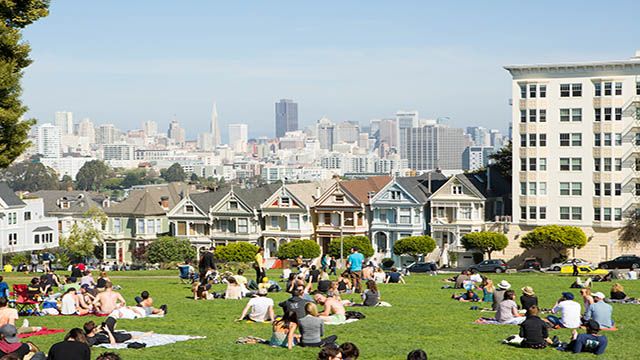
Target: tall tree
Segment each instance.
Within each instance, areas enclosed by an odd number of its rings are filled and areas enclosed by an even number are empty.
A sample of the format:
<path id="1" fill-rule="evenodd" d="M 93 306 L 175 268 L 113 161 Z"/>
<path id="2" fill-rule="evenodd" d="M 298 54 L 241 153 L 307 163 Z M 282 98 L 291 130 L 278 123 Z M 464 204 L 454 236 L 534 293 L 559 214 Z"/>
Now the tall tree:
<path id="1" fill-rule="evenodd" d="M 502 176 L 506 178 L 511 178 L 512 174 L 512 144 L 510 140 L 508 143 L 497 152 L 491 155 L 490 154 L 490 159 L 494 160 Z"/>
<path id="2" fill-rule="evenodd" d="M 29 57 L 30 48 L 28 44 L 22 41 L 21 29 L 41 18 L 48 15 L 49 0 L 1 0 L 0 5 L 0 168 L 6 168 L 21 154 L 25 151 L 30 144 L 27 137 L 31 126 L 35 123 L 35 119 L 25 120 L 21 119 L 27 110 L 20 100 L 22 90 L 20 82 L 23 74 L 23 69 L 30 65 L 32 61 Z"/>
<path id="3" fill-rule="evenodd" d="M 76 176 L 76 187 L 81 190 L 91 190 L 96 191 L 102 188 L 105 181 L 109 175 L 109 168 L 103 161 L 97 160 L 92 160 L 83 165 Z"/>
<path id="4" fill-rule="evenodd" d="M 103 240 L 102 229 L 106 224 L 107 220 L 106 214 L 98 208 L 93 207 L 86 211 L 84 215 L 85 219 L 79 223 L 73 224 L 69 236 L 60 238 L 60 246 L 75 257 L 81 258 L 85 258 L 93 255 L 96 244 L 101 244 Z"/>
<path id="5" fill-rule="evenodd" d="M 161 176 L 165 181 L 170 182 L 180 182 L 186 180 L 186 175 L 183 169 L 180 164 L 174 163 L 167 169 L 161 169 Z"/>
<path id="6" fill-rule="evenodd" d="M 7 182 L 8 185 L 15 191 L 29 191 L 33 192 L 41 190 L 54 190 L 58 189 L 58 177 L 56 171 L 40 163 L 26 162 L 20 162 L 13 164 L 0 173 L 0 179 Z"/>

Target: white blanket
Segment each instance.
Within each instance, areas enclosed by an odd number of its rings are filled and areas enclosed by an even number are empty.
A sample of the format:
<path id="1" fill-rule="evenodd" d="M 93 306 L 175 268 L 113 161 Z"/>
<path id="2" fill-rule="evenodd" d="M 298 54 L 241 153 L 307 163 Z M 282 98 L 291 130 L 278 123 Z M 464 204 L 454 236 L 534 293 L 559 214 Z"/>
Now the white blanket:
<path id="1" fill-rule="evenodd" d="M 177 335 L 165 334 L 151 334 L 151 335 L 140 338 L 136 340 L 130 340 L 124 343 L 113 344 L 101 344 L 97 346 L 102 347 L 109 349 L 123 349 L 127 348 L 128 343 L 133 342 L 143 343 L 146 344 L 146 347 L 151 347 L 172 344 L 177 342 L 190 340 L 195 339 L 203 339 L 207 337 L 203 336 Z M 135 337 L 137 336 L 141 336 L 144 334 L 143 332 L 131 331 L 130 334 Z"/>

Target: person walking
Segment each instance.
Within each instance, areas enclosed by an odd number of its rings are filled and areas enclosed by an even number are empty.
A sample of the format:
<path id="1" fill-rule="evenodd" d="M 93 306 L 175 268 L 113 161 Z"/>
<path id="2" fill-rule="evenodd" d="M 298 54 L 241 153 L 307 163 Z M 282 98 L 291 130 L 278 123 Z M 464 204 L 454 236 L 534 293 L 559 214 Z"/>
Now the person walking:
<path id="1" fill-rule="evenodd" d="M 337 270 L 337 263 L 335 259 L 336 258 L 332 256 L 330 259 L 329 264 L 329 275 L 337 275 L 336 268 Z"/>

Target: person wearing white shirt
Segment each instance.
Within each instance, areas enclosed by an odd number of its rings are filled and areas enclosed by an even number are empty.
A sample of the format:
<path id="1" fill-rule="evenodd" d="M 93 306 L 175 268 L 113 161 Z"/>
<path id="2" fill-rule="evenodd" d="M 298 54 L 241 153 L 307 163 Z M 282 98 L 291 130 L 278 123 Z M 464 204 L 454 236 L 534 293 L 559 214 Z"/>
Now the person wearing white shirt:
<path id="1" fill-rule="evenodd" d="M 266 296 L 268 293 L 266 289 L 259 289 L 256 296 L 249 300 L 242 313 L 238 320 L 239 321 L 246 320 L 250 320 L 255 322 L 259 322 L 272 321 L 275 319 L 273 307 L 274 305 L 274 301 Z M 250 309 L 251 311 L 247 316 Z"/>
<path id="2" fill-rule="evenodd" d="M 563 292 L 561 297 L 553 308 L 551 313 L 556 314 L 561 313 L 561 319 L 554 315 L 550 315 L 546 318 L 551 324 L 557 327 L 576 329 L 580 327 L 581 323 L 581 305 L 573 300 L 575 296 L 569 292 Z"/>

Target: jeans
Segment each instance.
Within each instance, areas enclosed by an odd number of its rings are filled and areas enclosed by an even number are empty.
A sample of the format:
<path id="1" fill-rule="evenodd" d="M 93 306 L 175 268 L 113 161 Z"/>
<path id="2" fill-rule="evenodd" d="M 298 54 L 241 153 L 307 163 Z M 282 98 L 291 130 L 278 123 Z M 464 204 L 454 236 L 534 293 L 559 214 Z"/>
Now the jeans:
<path id="1" fill-rule="evenodd" d="M 565 327 L 561 321 L 561 319 L 556 316 L 552 315 L 548 315 L 547 318 L 548 321 L 551 322 L 554 326 Z"/>

